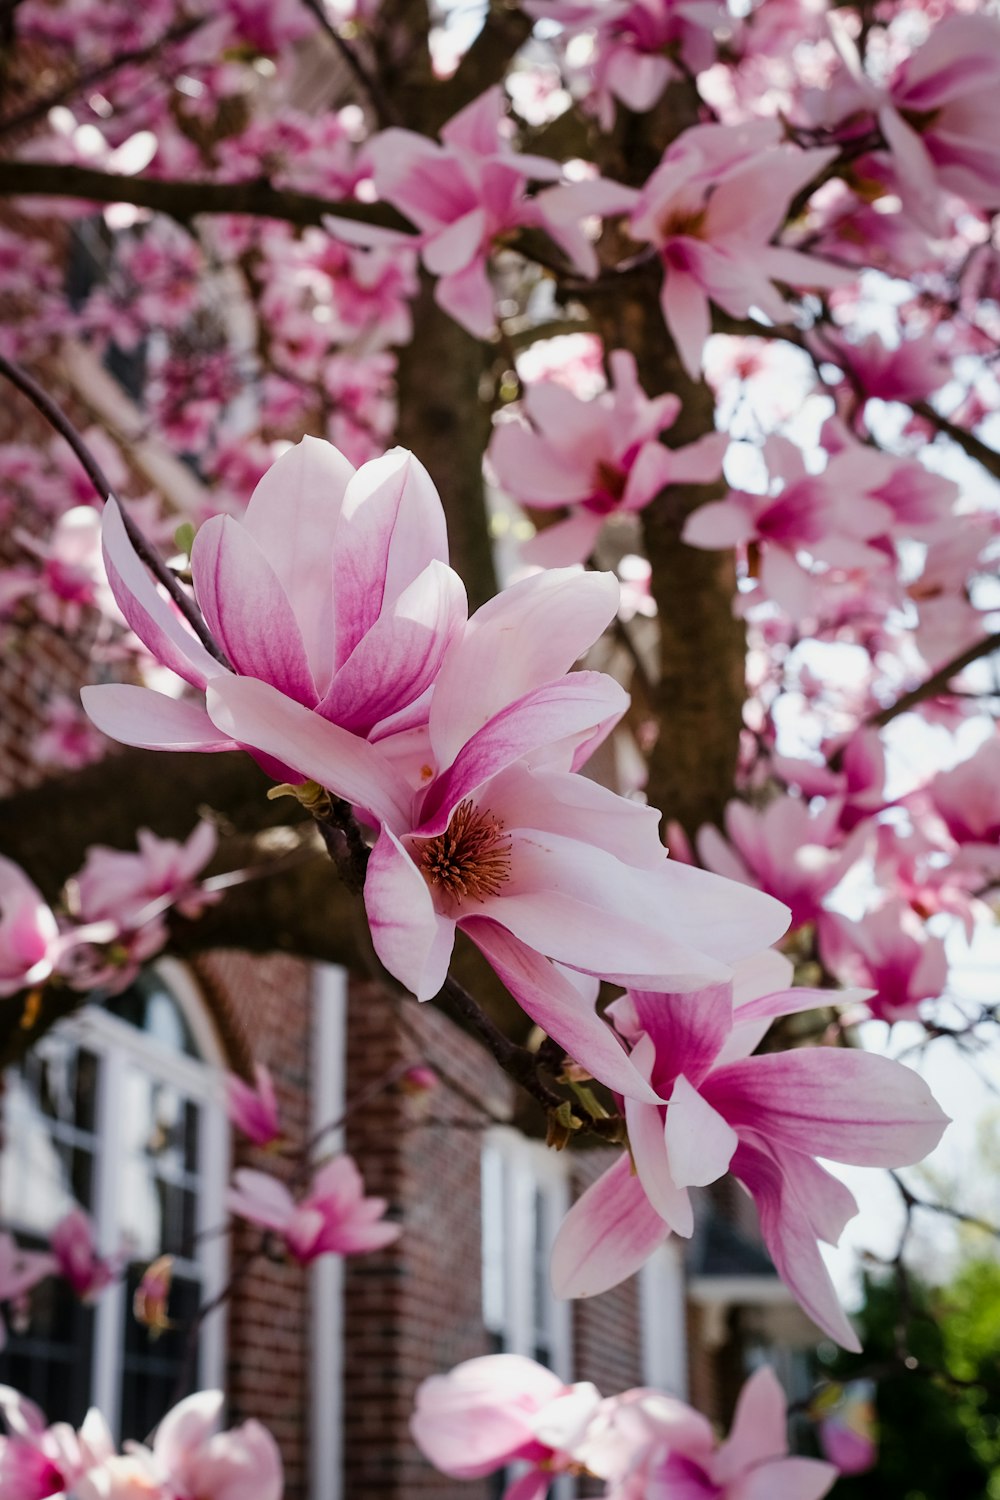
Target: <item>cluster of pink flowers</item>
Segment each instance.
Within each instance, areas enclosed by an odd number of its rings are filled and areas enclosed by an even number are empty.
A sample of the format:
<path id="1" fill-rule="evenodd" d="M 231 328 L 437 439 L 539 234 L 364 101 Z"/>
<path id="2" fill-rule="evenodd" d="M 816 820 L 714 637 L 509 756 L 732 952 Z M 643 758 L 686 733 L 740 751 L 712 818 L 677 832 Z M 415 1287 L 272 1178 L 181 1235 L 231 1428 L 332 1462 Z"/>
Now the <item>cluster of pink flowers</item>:
<path id="1" fill-rule="evenodd" d="M 0 858 L 0 995 L 12 995 L 48 980 L 55 972 L 63 982 L 81 990 L 101 988 L 115 993 L 131 983 L 142 964 L 161 950 L 169 937 L 165 918 L 171 910 L 193 920 L 218 897 L 197 878 L 215 853 L 217 834 L 212 824 L 201 822 L 184 843 L 160 838 L 144 828 L 138 831 L 138 851 L 130 852 L 92 845 L 82 869 L 67 883 L 65 912 L 58 918 L 29 877 L 13 862 Z"/>
<path id="2" fill-rule="evenodd" d="M 604 1399 L 592 1384 L 565 1385 L 557 1375 L 523 1356 L 503 1354 L 470 1360 L 445 1375 L 426 1380 L 418 1390 L 411 1429 L 418 1447 L 434 1466 L 451 1477 L 471 1480 L 517 1464 L 525 1471 L 507 1487 L 503 1500 L 542 1500 L 560 1474 L 587 1474 L 604 1482 L 604 1500 L 643 1500 L 652 1496 L 683 1496 L 685 1500 L 822 1500 L 840 1473 L 834 1463 L 790 1456 L 786 1428 L 786 1398 L 773 1372 L 764 1366 L 742 1388 L 729 1437 L 719 1444 L 708 1420 L 679 1399 L 643 1387 Z"/>
<path id="3" fill-rule="evenodd" d="M 816 1250 L 816 1238 L 836 1239 L 855 1205 L 816 1163 L 813 1152 L 859 1164 L 902 1165 L 919 1159 L 936 1144 L 945 1121 L 921 1079 L 900 1065 L 861 1053 L 822 1050 L 749 1058 L 771 1019 L 825 1001 L 823 993 L 790 989 L 782 959 L 761 952 L 785 930 L 787 908 L 751 888 L 757 882 L 787 901 L 795 924 L 816 919 L 822 900 L 852 861 L 863 826 L 844 836 L 837 798 L 814 816 L 803 801 L 780 800 L 763 816 L 777 841 L 762 878 L 729 860 L 723 878 L 667 858 L 657 836 L 658 813 L 579 776 L 578 768 L 621 716 L 626 698 L 616 683 L 596 672 L 570 671 L 614 614 L 618 587 L 608 575 L 556 570 L 522 579 L 467 619 L 461 584 L 448 566 L 441 504 L 424 472 L 408 454 L 391 454 L 354 472 L 336 451 L 308 440 L 277 462 L 257 487 L 243 524 L 221 517 L 205 524 L 193 549 L 194 595 L 235 670 L 222 669 L 169 608 L 135 557 L 113 505 L 104 522 L 109 579 L 123 613 L 153 652 L 205 693 L 205 708 L 138 688 L 112 685 L 85 690 L 88 710 L 107 733 L 164 749 L 248 748 L 273 775 L 323 788 L 353 805 L 371 840 L 364 894 L 374 945 L 384 966 L 421 1000 L 434 996 L 446 980 L 456 929 L 471 937 L 526 1012 L 588 1072 L 623 1096 L 637 1178 L 625 1156 L 572 1209 L 555 1248 L 554 1279 L 563 1295 L 591 1294 L 628 1275 L 671 1230 L 688 1235 L 694 1222 L 688 1192 L 732 1170 L 758 1201 L 766 1240 L 782 1273 L 821 1326 L 850 1346 L 854 1343 Z M 278 1232 L 297 1258 L 393 1237 L 343 1158 L 322 1171 L 302 1203 L 267 1176 L 242 1172 L 231 1205 Z M 277 1129 L 265 1077 L 255 1100 L 238 1090 L 232 1101 L 261 1142 Z M 733 804 L 728 825 L 750 861 L 761 848 L 749 807 Z M 629 991 L 603 1018 L 593 1007 L 602 978 Z M 726 847 L 717 834 L 702 852 L 717 866 Z"/>
<path id="4" fill-rule="evenodd" d="M 1 1387 L 0 1406 L 10 1434 L 0 1438 L 0 1500 L 42 1500 L 46 1497 L 71 1493 L 75 1500 L 184 1500 L 211 1495 L 214 1500 L 281 1500 L 284 1490 L 283 1466 L 275 1440 L 263 1425 L 253 1420 L 227 1431 L 220 1430 L 223 1406 L 222 1391 L 203 1391 L 186 1398 L 165 1415 L 157 1427 L 151 1447 L 129 1442 L 123 1455 L 118 1454 L 103 1416 L 92 1408 L 78 1432 L 64 1422 L 48 1426 L 44 1415 L 34 1404 L 9 1387 Z"/>

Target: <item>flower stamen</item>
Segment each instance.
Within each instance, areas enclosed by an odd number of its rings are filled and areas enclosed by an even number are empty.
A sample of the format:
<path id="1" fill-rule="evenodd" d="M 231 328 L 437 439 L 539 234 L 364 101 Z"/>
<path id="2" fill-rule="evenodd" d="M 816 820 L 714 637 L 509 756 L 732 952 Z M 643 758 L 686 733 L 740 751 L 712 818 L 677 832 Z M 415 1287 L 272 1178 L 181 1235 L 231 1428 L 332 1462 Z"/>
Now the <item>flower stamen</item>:
<path id="1" fill-rule="evenodd" d="M 477 810 L 471 799 L 466 799 L 454 810 L 447 830 L 423 843 L 415 858 L 428 883 L 450 897 L 459 905 L 466 899 L 481 901 L 498 894 L 510 875 L 511 838 L 504 835 L 503 823 L 487 809 Z"/>

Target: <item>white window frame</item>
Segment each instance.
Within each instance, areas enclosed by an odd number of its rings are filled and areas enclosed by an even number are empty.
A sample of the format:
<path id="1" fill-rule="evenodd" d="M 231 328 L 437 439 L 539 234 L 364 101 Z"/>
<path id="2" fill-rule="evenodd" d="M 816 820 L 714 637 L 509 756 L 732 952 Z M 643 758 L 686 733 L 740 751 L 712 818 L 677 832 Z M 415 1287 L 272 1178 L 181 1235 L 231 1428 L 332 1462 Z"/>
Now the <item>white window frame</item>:
<path id="1" fill-rule="evenodd" d="M 310 1267 L 310 1462 L 311 1494 L 324 1500 L 341 1500 L 343 1489 L 343 1449 L 344 1267 L 340 1255 L 319 1256 Z M 346 1053 L 348 986 L 348 972 L 340 966 L 321 964 L 314 967 L 312 993 L 313 1023 L 311 1130 L 315 1133 L 343 1117 L 346 1095 Z M 344 1131 L 342 1127 L 323 1138 L 321 1155 L 344 1149 Z"/>
<path id="2" fill-rule="evenodd" d="M 537 1332 L 534 1303 L 537 1234 L 536 1207 L 541 1199 L 544 1286 L 549 1287 L 548 1256 L 557 1231 L 568 1209 L 570 1198 L 567 1158 L 505 1126 L 487 1130 L 483 1143 L 482 1173 L 483 1313 L 485 1326 L 501 1334 L 507 1351 L 533 1357 Z M 567 1385 L 573 1381 L 571 1305 L 550 1291 L 546 1304 L 549 1326 L 544 1330 L 552 1350 L 551 1367 Z"/>
<path id="3" fill-rule="evenodd" d="M 686 1322 L 686 1284 L 683 1252 L 673 1240 L 668 1240 L 641 1266 L 639 1278 L 643 1380 L 647 1385 L 683 1400 L 688 1395 L 688 1352 Z"/>
<path id="4" fill-rule="evenodd" d="M 113 1256 L 119 1249 L 118 1225 L 121 1178 L 109 1143 L 116 1142 L 126 1070 L 136 1068 L 179 1089 L 201 1108 L 197 1171 L 201 1186 L 198 1196 L 196 1265 L 199 1271 L 202 1302 L 213 1300 L 226 1286 L 229 1267 L 228 1235 L 214 1232 L 223 1226 L 225 1191 L 230 1169 L 231 1142 L 217 1071 L 225 1066 L 224 1054 L 197 986 L 181 963 L 164 959 L 154 967 L 184 1016 L 203 1055 L 199 1060 L 180 1053 L 100 1007 L 89 1004 L 57 1024 L 59 1035 L 95 1054 L 101 1062 L 96 1104 L 93 1202 L 90 1208 L 100 1252 Z M 120 1278 L 95 1300 L 90 1401 L 102 1411 L 115 1438 L 120 1426 L 121 1378 L 125 1320 L 129 1315 L 124 1280 Z M 222 1387 L 224 1381 L 227 1316 L 224 1304 L 206 1316 L 199 1332 L 198 1384 L 202 1389 Z"/>

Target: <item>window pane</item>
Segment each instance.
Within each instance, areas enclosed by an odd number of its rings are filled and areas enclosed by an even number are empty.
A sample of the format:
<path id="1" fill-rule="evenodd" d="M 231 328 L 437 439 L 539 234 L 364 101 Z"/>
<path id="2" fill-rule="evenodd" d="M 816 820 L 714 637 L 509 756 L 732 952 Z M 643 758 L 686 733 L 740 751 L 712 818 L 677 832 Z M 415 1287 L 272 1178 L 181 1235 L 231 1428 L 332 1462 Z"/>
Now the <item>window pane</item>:
<path id="1" fill-rule="evenodd" d="M 121 1435 L 123 1439 L 143 1440 L 171 1406 L 198 1387 L 197 1345 L 191 1346 L 188 1333 L 200 1303 L 200 1285 L 195 1279 L 175 1275 L 169 1298 L 169 1315 L 174 1326 L 157 1336 L 136 1321 L 130 1312 L 135 1292 L 146 1266 L 140 1262 L 129 1267 L 126 1287 L 127 1309 L 122 1380 Z"/>
<path id="2" fill-rule="evenodd" d="M 51 1421 L 67 1421 L 78 1427 L 89 1407 L 94 1325 L 94 1308 L 81 1304 L 65 1281 L 49 1277 L 32 1291 L 30 1301 L 30 1321 L 22 1330 L 15 1315 L 10 1318 L 10 1337 L 0 1357 L 0 1382 L 13 1386 L 40 1406 Z M 43 1242 L 34 1239 L 29 1248 L 41 1248 Z"/>

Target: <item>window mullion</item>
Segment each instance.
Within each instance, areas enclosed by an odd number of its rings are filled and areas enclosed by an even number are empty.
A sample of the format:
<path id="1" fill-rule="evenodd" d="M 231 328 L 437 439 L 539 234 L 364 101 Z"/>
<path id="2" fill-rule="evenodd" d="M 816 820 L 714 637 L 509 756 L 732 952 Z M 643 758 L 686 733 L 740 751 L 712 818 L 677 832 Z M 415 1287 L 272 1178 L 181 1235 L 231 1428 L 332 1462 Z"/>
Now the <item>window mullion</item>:
<path id="1" fill-rule="evenodd" d="M 95 1194 L 93 1212 L 99 1246 L 104 1253 L 117 1253 L 119 1246 L 119 1188 L 122 1178 L 124 1144 L 120 1124 L 123 1113 L 123 1058 L 118 1052 L 101 1050 L 96 1118 Z M 98 1298 L 95 1311 L 92 1386 L 92 1401 L 103 1413 L 114 1436 L 119 1430 L 121 1394 L 121 1358 L 123 1343 L 125 1284 L 120 1278 Z"/>

